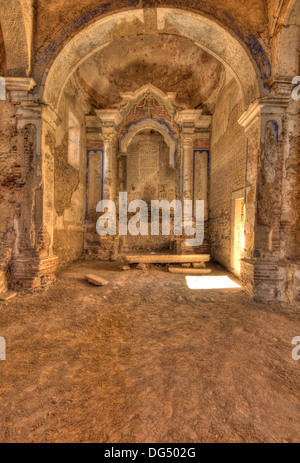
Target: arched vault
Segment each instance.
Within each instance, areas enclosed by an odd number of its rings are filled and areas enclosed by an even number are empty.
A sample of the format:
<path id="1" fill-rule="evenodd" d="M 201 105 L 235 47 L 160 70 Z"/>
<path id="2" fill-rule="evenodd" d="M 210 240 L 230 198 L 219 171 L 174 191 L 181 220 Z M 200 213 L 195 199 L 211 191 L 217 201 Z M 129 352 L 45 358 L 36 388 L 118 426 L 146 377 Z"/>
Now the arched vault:
<path id="1" fill-rule="evenodd" d="M 61 96 L 67 83 L 74 72 L 84 61 L 119 37 L 134 36 L 142 33 L 161 34 L 175 34 L 189 39 L 210 53 L 223 63 L 228 70 L 235 76 L 244 97 L 245 106 L 249 105 L 254 99 L 265 95 L 267 91 L 264 85 L 264 81 L 269 75 L 269 62 L 261 47 L 257 46 L 256 55 L 261 53 L 261 59 L 255 59 L 248 46 L 236 35 L 213 20 L 200 15 L 182 10 L 163 8 L 148 10 L 138 9 L 115 14 L 99 20 L 81 31 L 69 41 L 58 55 L 49 70 L 46 55 L 41 57 L 36 68 L 35 79 L 39 85 L 40 97 L 46 104 L 50 104 L 54 110 L 58 108 Z"/>

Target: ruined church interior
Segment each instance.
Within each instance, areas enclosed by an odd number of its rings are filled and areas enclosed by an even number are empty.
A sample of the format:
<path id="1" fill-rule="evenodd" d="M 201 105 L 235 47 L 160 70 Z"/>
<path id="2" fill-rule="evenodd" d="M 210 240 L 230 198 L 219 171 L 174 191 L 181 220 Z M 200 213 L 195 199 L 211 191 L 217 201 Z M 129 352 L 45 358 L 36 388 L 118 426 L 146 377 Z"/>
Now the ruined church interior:
<path id="1" fill-rule="evenodd" d="M 0 443 L 186 443 L 300 443 L 300 319 L 300 169 L 300 0 L 111 0 L 0 0 L 0 437 Z M 170 203 L 168 229 L 163 208 L 158 209 L 156 234 L 151 225 L 156 204 Z M 100 234 L 98 225 L 111 204 L 113 213 Z M 191 239 L 200 225 L 201 240 Z M 141 200 L 144 208 L 144 227 L 141 215 Z M 177 231 L 179 211 L 181 228 Z"/>

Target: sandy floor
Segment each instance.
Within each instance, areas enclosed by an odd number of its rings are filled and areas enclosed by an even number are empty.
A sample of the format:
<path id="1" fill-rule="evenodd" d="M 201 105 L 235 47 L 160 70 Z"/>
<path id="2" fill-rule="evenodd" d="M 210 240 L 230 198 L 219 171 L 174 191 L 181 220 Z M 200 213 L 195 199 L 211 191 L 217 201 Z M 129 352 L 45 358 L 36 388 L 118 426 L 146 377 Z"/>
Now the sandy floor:
<path id="1" fill-rule="evenodd" d="M 253 303 L 241 289 L 213 290 L 189 290 L 184 276 L 170 274 L 162 270 L 119 272 L 116 264 L 106 264 L 79 262 L 69 267 L 46 293 L 22 295 L 7 303 L 0 303 L 0 335 L 7 339 L 7 361 L 0 362 L 0 442 L 163 442 L 300 442 L 300 363 L 291 359 L 292 339 L 300 333 L 299 310 Z M 90 286 L 82 277 L 87 273 L 95 273 L 109 280 L 110 286 L 102 288 Z M 223 273 L 217 267 L 213 275 Z"/>

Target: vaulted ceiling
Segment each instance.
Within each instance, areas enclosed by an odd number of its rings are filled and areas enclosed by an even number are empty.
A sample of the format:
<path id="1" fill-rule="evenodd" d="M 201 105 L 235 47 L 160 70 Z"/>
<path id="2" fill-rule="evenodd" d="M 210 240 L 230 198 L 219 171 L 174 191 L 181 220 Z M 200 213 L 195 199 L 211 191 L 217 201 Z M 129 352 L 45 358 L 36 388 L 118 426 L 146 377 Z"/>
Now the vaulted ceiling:
<path id="1" fill-rule="evenodd" d="M 100 108 L 107 108 L 117 105 L 122 101 L 120 93 L 127 92 L 134 92 L 144 85 L 150 83 L 166 93 L 177 92 L 177 103 L 183 107 L 190 108 L 205 108 L 211 96 L 222 84 L 224 77 L 224 67 L 218 60 L 188 39 L 175 36 L 163 35 L 142 35 L 137 37 L 124 37 L 115 41 L 105 48 L 93 55 L 78 68 L 77 75 L 81 83 Z"/>

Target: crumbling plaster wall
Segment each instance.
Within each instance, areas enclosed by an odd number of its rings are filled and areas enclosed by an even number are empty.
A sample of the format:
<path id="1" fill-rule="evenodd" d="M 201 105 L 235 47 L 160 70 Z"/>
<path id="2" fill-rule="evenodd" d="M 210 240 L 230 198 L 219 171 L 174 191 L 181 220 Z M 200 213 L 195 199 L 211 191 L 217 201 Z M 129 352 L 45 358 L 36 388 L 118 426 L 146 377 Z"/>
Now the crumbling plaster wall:
<path id="1" fill-rule="evenodd" d="M 71 79 L 62 99 L 59 111 L 60 123 L 55 131 L 48 130 L 46 138 L 46 145 L 51 154 L 54 158 L 54 221 L 53 252 L 59 259 L 59 267 L 69 262 L 75 260 L 83 253 L 84 233 L 84 225 L 86 205 L 86 132 L 84 114 L 88 110 L 84 105 L 84 99 L 80 93 L 80 89 L 77 88 L 75 80 Z M 79 140 L 79 162 L 77 166 L 72 165 L 70 158 L 69 122 L 70 112 L 75 117 L 78 122 L 80 133 Z"/>
<path id="2" fill-rule="evenodd" d="M 290 259 L 300 259 L 299 233 L 300 222 L 300 162 L 299 158 L 300 148 L 300 126 L 299 122 L 300 114 L 300 102 L 292 102 L 288 108 L 284 120 L 284 133 L 283 154 L 284 158 L 283 167 L 283 188 L 282 192 L 283 198 L 283 202 L 281 220 L 282 225 L 287 225 L 286 229 L 281 238 L 281 256 Z"/>
<path id="3" fill-rule="evenodd" d="M 238 124 L 238 120 L 243 112 L 243 103 L 236 83 L 233 79 L 225 89 L 216 107 L 212 123 L 212 133 L 210 163 L 209 180 L 209 213 L 211 254 L 214 259 L 229 269 L 231 265 L 231 230 L 232 196 L 234 192 L 244 188 L 245 180 L 245 167 L 246 141 L 243 128 Z"/>
<path id="4" fill-rule="evenodd" d="M 299 157 L 300 149 L 300 102 L 293 101 L 288 108 L 284 120 L 283 166 L 282 195 L 281 228 L 280 240 L 281 242 L 280 257 L 285 265 L 286 272 L 285 279 L 286 283 L 279 297 L 283 300 L 300 300 L 300 161 Z"/>
<path id="5" fill-rule="evenodd" d="M 300 37 L 300 22 L 299 18 L 300 10 L 300 4 L 298 0 L 268 0 L 269 28 L 269 38 L 272 60 L 272 71 L 274 76 L 284 76 L 291 78 L 294 76 L 299 75 L 299 57 L 295 50 L 299 51 Z"/>
<path id="6" fill-rule="evenodd" d="M 34 194 L 33 181 L 35 175 L 34 162 L 35 164 L 34 140 L 35 134 L 33 128 L 29 127 L 22 130 L 18 130 L 16 112 L 16 107 L 10 104 L 9 99 L 6 101 L 0 101 L 0 218 L 0 293 L 6 290 L 10 285 L 10 269 L 13 258 L 18 256 L 22 247 L 33 247 L 35 238 L 34 234 L 35 230 L 32 229 L 33 213 L 33 198 Z"/>

